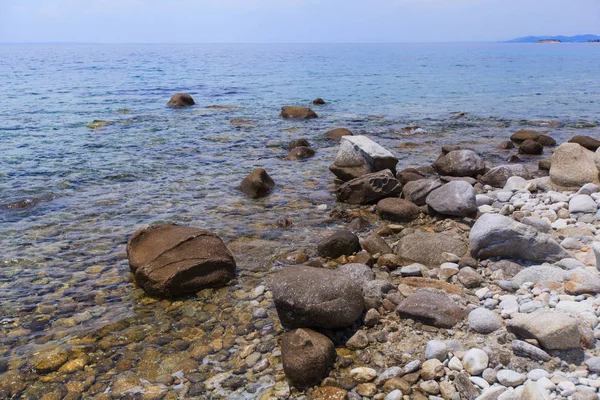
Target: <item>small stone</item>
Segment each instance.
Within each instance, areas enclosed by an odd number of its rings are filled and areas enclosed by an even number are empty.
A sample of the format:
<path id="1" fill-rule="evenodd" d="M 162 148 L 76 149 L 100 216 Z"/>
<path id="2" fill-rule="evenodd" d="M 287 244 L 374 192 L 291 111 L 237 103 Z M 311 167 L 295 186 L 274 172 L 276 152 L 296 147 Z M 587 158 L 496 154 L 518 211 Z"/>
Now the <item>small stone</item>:
<path id="1" fill-rule="evenodd" d="M 526 376 L 525 376 L 514 371 L 508 370 L 502 370 L 497 372 L 497 378 L 498 382 L 505 386 L 514 387 L 518 386 L 526 380 Z"/>
<path id="2" fill-rule="evenodd" d="M 401 400 L 403 399 L 403 395 L 402 391 L 396 389 L 388 393 L 384 399 L 385 400 Z"/>
<path id="3" fill-rule="evenodd" d="M 422 272 L 427 268 L 421 264 L 416 263 L 400 268 L 400 272 L 402 276 L 422 276 Z"/>
<path id="4" fill-rule="evenodd" d="M 435 380 L 439 379 L 443 377 L 445 373 L 443 364 L 439 360 L 434 358 L 435 359 L 430 359 L 424 362 L 421 369 L 421 375 L 422 379 L 427 380 Z"/>
<path id="5" fill-rule="evenodd" d="M 371 383 L 363 383 L 358 385 L 357 389 L 357 393 L 361 395 L 362 396 L 371 397 L 377 393 L 377 387 L 375 384 Z"/>
<path id="6" fill-rule="evenodd" d="M 489 359 L 488 355 L 482 350 L 478 349 L 470 349 L 465 355 L 462 361 L 463 366 L 468 373 L 473 376 L 479 375 L 488 367 Z"/>
<path id="7" fill-rule="evenodd" d="M 347 347 L 352 350 L 357 350 L 366 348 L 369 344 L 369 340 L 365 331 L 361 330 L 359 330 L 347 341 L 346 346 Z"/>
<path id="8" fill-rule="evenodd" d="M 377 310 L 372 308 L 368 310 L 365 316 L 364 321 L 364 325 L 368 327 L 370 327 L 374 326 L 378 324 L 381 318 L 380 314 Z"/>
<path id="9" fill-rule="evenodd" d="M 477 308 L 469 313 L 468 319 L 469 327 L 476 332 L 485 334 L 493 332 L 501 328 L 502 324 L 499 317 L 493 312 L 485 308 Z"/>
<path id="10" fill-rule="evenodd" d="M 532 381 L 537 381 L 543 378 L 550 378 L 550 374 L 546 371 L 542 369 L 533 369 L 527 373 L 527 379 L 531 380 Z"/>
<path id="11" fill-rule="evenodd" d="M 427 342 L 425 353 L 425 359 L 428 360 L 433 359 L 437 359 L 442 362 L 447 358 L 448 352 L 447 346 L 443 342 L 435 340 Z"/>
<path id="12" fill-rule="evenodd" d="M 453 356 L 450 360 L 448 364 L 448 367 L 452 370 L 461 372 L 459 371 L 463 370 L 463 366 L 459 358 L 455 356 Z"/>
<path id="13" fill-rule="evenodd" d="M 359 368 L 355 368 L 350 371 L 350 376 L 355 380 L 359 382 L 368 382 L 374 380 L 377 375 L 376 371 L 374 369 L 366 367 L 357 367 Z"/>

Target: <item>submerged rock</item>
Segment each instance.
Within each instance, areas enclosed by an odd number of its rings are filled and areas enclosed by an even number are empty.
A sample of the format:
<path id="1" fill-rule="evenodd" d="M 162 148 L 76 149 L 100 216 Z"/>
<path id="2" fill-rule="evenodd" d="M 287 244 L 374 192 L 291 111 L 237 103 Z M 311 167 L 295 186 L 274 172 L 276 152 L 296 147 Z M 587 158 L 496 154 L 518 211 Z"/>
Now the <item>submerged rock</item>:
<path id="1" fill-rule="evenodd" d="M 281 108 L 281 117 L 288 119 L 296 119 L 300 120 L 318 118 L 318 115 L 312 110 L 310 108 L 297 106 L 285 106 Z"/>
<path id="2" fill-rule="evenodd" d="M 186 93 L 177 93 L 172 96 L 170 100 L 168 101 L 167 106 L 172 107 L 185 107 L 195 105 L 195 102 L 191 95 L 190 95 Z"/>
<path id="3" fill-rule="evenodd" d="M 539 155 L 543 153 L 543 145 L 536 141 L 527 139 L 519 147 L 519 154 L 535 155 Z"/>
<path id="4" fill-rule="evenodd" d="M 571 256 L 550 236 L 545 234 L 530 226 L 518 222 L 510 218 L 496 214 L 485 214 L 477 220 L 470 233 L 470 243 L 471 253 L 473 257 L 482 259 L 496 257 L 537 261 L 558 261 Z"/>
<path id="5" fill-rule="evenodd" d="M 393 175 L 390 170 L 385 170 L 380 172 L 370 173 L 349 181 L 345 183 L 338 189 L 336 194 L 339 201 L 354 204 L 367 204 L 372 203 L 387 197 L 398 196 L 401 192 L 402 188 L 400 184 Z"/>
<path id="6" fill-rule="evenodd" d="M 273 180 L 263 168 L 256 168 L 242 181 L 239 187 L 239 190 L 248 195 L 254 198 L 264 197 L 270 193 L 276 184 Z"/>
<path id="7" fill-rule="evenodd" d="M 338 142 L 345 136 L 351 136 L 354 134 L 349 129 L 345 128 L 335 128 L 326 132 L 325 132 L 323 136 L 327 139 L 332 141 L 336 141 Z"/>
<path id="8" fill-rule="evenodd" d="M 319 98 L 314 99 L 312 102 L 312 104 L 317 105 L 325 105 L 326 103 L 323 99 L 319 97 Z"/>
<path id="9" fill-rule="evenodd" d="M 235 260 L 221 239 L 208 231 L 197 228 L 170 224 L 152 226 L 140 229 L 132 235 L 127 245 L 127 252 L 130 266 L 137 284 L 150 294 L 160 296 L 174 296 L 191 292 L 195 292 L 205 288 L 222 286 L 235 277 L 236 267 Z"/>
<path id="10" fill-rule="evenodd" d="M 297 146 L 292 149 L 286 157 L 286 160 L 299 160 L 309 158 L 314 156 L 315 152 L 316 151 L 311 148 L 306 146 Z"/>
<path id="11" fill-rule="evenodd" d="M 274 301 L 281 324 L 286 328 L 291 329 L 303 327 L 308 328 L 314 328 L 335 329 L 349 326 L 360 317 L 364 307 L 364 302 L 361 285 L 340 273 L 333 270 L 303 266 L 285 267 L 272 277 L 271 284 Z"/>
<path id="12" fill-rule="evenodd" d="M 300 389 L 312 386 L 318 384 L 326 376 L 328 371 L 334 363 L 336 356 L 334 344 L 328 337 L 309 329 L 297 329 L 283 335 L 281 344 L 283 369 L 288 379 L 292 385 Z"/>

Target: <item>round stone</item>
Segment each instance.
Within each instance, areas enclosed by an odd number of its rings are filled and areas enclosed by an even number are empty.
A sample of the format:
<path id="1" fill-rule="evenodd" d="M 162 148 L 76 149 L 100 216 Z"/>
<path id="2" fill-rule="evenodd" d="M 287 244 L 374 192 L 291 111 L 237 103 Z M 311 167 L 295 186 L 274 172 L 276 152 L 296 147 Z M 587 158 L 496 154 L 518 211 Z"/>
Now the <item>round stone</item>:
<path id="1" fill-rule="evenodd" d="M 470 349 L 465 355 L 462 361 L 463 366 L 468 373 L 473 376 L 479 375 L 488 367 L 489 359 L 488 355 L 482 350 L 478 349 Z"/>
<path id="2" fill-rule="evenodd" d="M 497 372 L 497 378 L 498 382 L 505 386 L 510 387 L 515 387 L 520 385 L 526 380 L 526 376 L 511 370 L 502 370 Z"/>
<path id="3" fill-rule="evenodd" d="M 442 362 L 447 358 L 448 352 L 447 346 L 443 342 L 435 340 L 427 342 L 425 353 L 425 359 L 429 360 L 432 359 L 436 359 Z"/>
<path id="4" fill-rule="evenodd" d="M 502 323 L 496 313 L 485 308 L 477 308 L 469 313 L 468 320 L 469 327 L 476 332 L 485 334 L 493 332 L 502 327 Z"/>

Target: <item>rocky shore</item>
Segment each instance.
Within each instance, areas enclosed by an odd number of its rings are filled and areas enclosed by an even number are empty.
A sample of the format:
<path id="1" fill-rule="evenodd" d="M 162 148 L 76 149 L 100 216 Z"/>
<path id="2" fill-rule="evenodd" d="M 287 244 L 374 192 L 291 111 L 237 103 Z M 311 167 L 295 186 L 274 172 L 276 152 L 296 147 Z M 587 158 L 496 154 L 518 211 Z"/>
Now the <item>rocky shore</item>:
<path id="1" fill-rule="evenodd" d="M 51 350 L 41 349 L 29 360 L 0 360 L 0 398 L 63 399 L 373 399 L 384 400 L 411 399 L 450 400 L 469 399 L 597 399 L 600 386 L 600 353 L 596 343 L 600 336 L 600 180 L 600 142 L 585 135 L 559 145 L 552 137 L 537 131 L 518 131 L 510 138 L 498 138 L 498 147 L 513 153 L 506 163 L 492 163 L 465 146 L 443 146 L 432 164 L 399 169 L 399 158 L 367 135 L 355 135 L 344 127 L 322 133 L 326 139 L 339 143 L 337 156 L 331 160 L 331 179 L 336 181 L 337 207 L 328 211 L 331 222 L 344 228 L 326 234 L 312 247 L 277 255 L 278 267 L 266 270 L 259 265 L 277 252 L 268 242 L 225 242 L 205 229 L 174 225 L 145 226 L 130 237 L 127 251 L 138 302 L 163 306 L 159 316 L 149 314 L 138 320 L 127 318 L 69 341 L 69 345 Z M 263 168 L 256 168 L 240 184 L 238 190 L 257 201 L 277 190 L 278 184 Z M 319 153 L 304 139 L 291 143 L 285 162 L 301 163 Z M 319 118 L 310 107 L 283 107 L 281 118 L 302 120 Z M 177 94 L 168 106 L 187 107 L 195 104 L 190 95 Z M 519 161 L 538 156 L 538 169 Z M 284 230 L 291 222 L 283 219 L 276 222 Z M 326 103 L 316 98 L 315 107 Z"/>

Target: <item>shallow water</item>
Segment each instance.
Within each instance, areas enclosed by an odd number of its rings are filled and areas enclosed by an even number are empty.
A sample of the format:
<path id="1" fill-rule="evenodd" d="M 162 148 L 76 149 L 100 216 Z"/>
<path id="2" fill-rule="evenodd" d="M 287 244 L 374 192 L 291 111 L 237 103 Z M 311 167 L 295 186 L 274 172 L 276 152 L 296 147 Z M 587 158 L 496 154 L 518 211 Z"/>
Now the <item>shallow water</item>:
<path id="1" fill-rule="evenodd" d="M 146 330 L 149 338 L 161 331 L 151 321 L 174 323 L 182 315 L 167 312 L 173 303 L 151 301 L 131 284 L 125 252 L 127 237 L 141 225 L 168 220 L 210 229 L 228 242 L 239 238 L 266 240 L 262 254 L 250 254 L 243 248 L 235 254 L 241 269 L 239 283 L 223 292 L 251 291 L 271 267 L 278 265 L 275 256 L 297 249 L 311 249 L 322 236 L 336 227 L 328 213 L 335 204 L 333 175 L 326 169 L 335 157 L 336 145 L 320 138 L 326 130 L 339 126 L 365 133 L 397 155 L 403 168 L 434 162 L 441 144 L 466 144 L 483 153 L 490 162 L 500 163 L 512 153 L 495 150 L 495 145 L 523 127 L 547 131 L 560 142 L 580 133 L 599 137 L 600 103 L 600 45 L 459 44 L 449 45 L 0 45 L 0 215 L 0 358 L 11 360 L 11 369 L 20 369 L 31 352 L 65 343 L 125 320 L 123 329 Z M 263 200 L 248 199 L 235 189 L 244 176 L 257 166 L 265 167 L 277 184 L 277 191 Z M 321 118 L 308 121 L 284 121 L 278 115 L 281 105 L 308 105 L 314 97 L 323 97 L 329 104 L 313 107 Z M 301 137 L 307 138 L 318 152 L 310 161 L 284 161 L 287 143 Z M 176 91 L 190 92 L 198 105 L 180 110 L 164 107 L 170 96 Z M 212 330 L 216 322 L 182 311 L 186 325 Z M 248 304 L 229 300 L 221 319 L 231 320 L 231 310 Z M 294 223 L 287 229 L 277 228 L 276 221 L 285 217 Z M 263 321 L 248 330 L 278 329 Z M 183 301 L 182 309 L 204 306 L 190 299 Z M 425 132 L 402 131 L 405 126 L 419 125 Z M 127 338 L 114 346 L 126 346 L 136 341 Z M 316 209 L 319 204 L 328 204 L 327 212 Z M 234 108 L 210 108 L 211 104 Z"/>

